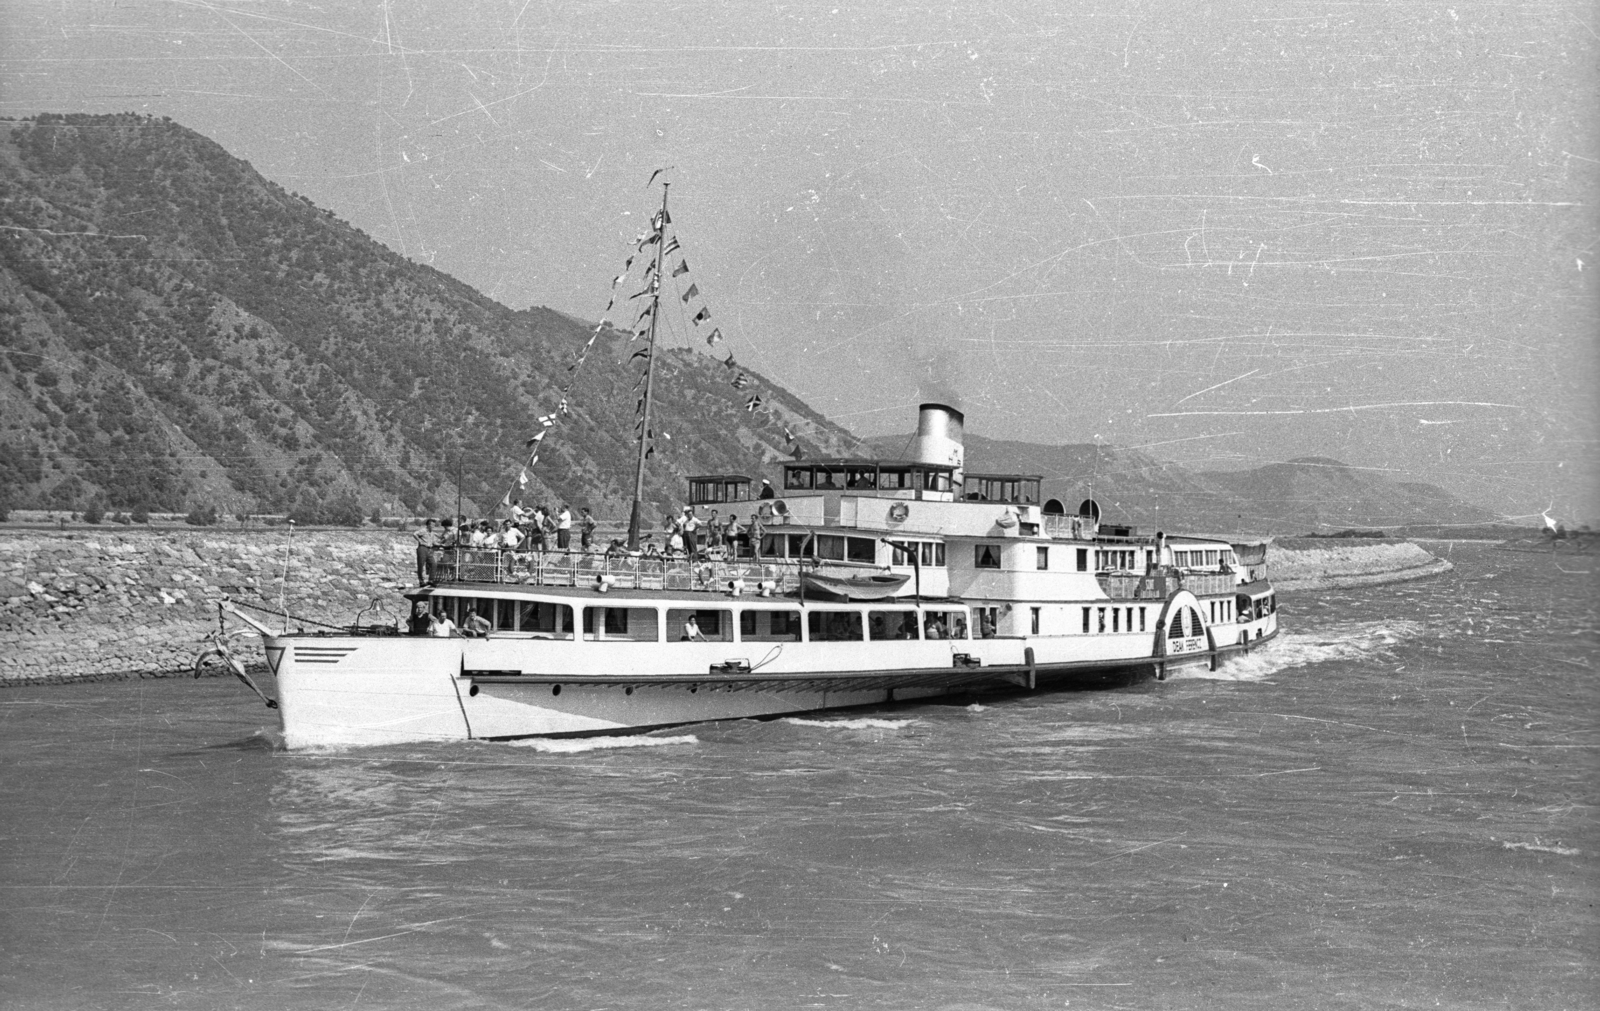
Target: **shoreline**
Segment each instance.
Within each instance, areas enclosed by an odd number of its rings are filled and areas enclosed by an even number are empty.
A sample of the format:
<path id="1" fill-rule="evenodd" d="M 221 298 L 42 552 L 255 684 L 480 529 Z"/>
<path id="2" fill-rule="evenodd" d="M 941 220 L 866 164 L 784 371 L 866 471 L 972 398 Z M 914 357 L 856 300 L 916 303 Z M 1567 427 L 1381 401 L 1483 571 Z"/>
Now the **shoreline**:
<path id="1" fill-rule="evenodd" d="M 391 529 L 326 529 L 296 531 L 291 552 L 285 530 L 252 530 L 91 528 L 60 530 L 0 530 L 0 687 L 192 676 L 194 661 L 218 623 L 217 601 L 225 594 L 241 604 L 276 608 L 281 593 L 288 612 L 333 625 L 392 620 L 405 616 L 401 591 L 414 582 L 414 545 L 408 532 Z M 1451 564 L 1410 541 L 1317 542 L 1312 546 L 1272 544 L 1266 561 L 1274 587 L 1289 591 L 1371 586 L 1423 578 L 1451 570 Z M 242 656 L 253 676 L 266 670 L 247 642 Z M 228 676 L 227 669 L 215 665 L 203 676 Z M 287 552 L 289 577 L 284 587 L 282 577 Z"/>

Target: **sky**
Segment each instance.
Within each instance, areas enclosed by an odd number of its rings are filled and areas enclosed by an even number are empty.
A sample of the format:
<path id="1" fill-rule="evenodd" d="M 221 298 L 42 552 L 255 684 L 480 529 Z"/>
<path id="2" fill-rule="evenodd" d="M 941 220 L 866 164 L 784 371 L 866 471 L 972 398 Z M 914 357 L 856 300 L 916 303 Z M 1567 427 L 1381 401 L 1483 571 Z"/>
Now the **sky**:
<path id="1" fill-rule="evenodd" d="M 591 321 L 602 316 L 613 277 L 661 196 L 648 178 L 666 166 L 674 226 L 728 350 L 862 436 L 910 431 L 920 399 L 957 400 L 973 432 L 996 439 L 1114 443 L 1202 469 L 1234 469 L 1308 456 L 1329 457 L 1397 480 L 1430 482 L 1510 517 L 1600 518 L 1596 105 L 1600 19 L 1592 3 L 1019 1 L 948 4 L 456 0 L 132 0 L 38 3 L 5 0 L 0 3 L 0 114 L 134 111 L 172 117 L 407 256 L 433 265 L 515 308 L 541 304 Z M 664 315 L 664 339 L 706 349 L 686 311 Z"/>

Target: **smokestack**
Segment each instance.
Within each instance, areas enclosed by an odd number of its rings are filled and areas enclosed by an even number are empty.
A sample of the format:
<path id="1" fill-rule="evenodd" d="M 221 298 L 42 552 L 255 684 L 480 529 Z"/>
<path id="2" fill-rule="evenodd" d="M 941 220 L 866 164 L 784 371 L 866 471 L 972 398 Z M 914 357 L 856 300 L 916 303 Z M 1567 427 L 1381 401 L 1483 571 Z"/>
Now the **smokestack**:
<path id="1" fill-rule="evenodd" d="M 953 479 L 958 490 L 964 479 L 964 415 L 957 409 L 940 403 L 925 403 L 920 406 L 917 433 L 912 445 L 912 459 L 918 462 L 951 466 L 955 468 Z"/>

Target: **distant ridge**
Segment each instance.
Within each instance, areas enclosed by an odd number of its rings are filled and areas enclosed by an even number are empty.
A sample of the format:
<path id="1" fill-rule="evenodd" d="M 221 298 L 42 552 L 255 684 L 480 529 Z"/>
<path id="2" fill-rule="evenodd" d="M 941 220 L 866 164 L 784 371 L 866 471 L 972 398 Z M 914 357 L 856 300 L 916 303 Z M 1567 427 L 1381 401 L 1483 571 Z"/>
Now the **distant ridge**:
<path id="1" fill-rule="evenodd" d="M 1084 498 L 1095 497 L 1108 517 L 1144 527 L 1196 532 L 1264 534 L 1428 524 L 1485 523 L 1499 518 L 1495 514 L 1460 500 L 1432 484 L 1390 481 L 1379 473 L 1357 469 L 1328 457 L 1308 457 L 1236 472 L 1193 471 L 1138 451 L 1099 444 L 1046 445 L 989 439 L 967 433 L 965 441 L 968 471 L 1041 474 L 1045 496 L 1058 498 L 1073 512 Z M 866 439 L 872 452 L 900 456 L 910 436 L 894 435 Z"/>
<path id="2" fill-rule="evenodd" d="M 594 326 L 550 309 L 511 310 L 447 275 L 402 257 L 311 202 L 272 183 L 210 140 L 167 119 L 127 115 L 54 115 L 0 123 L 0 471 L 0 506 L 174 510 L 211 506 L 227 513 L 293 511 L 312 518 L 371 511 L 454 511 L 459 482 L 469 512 L 492 506 L 515 476 L 538 415 L 554 411 L 567 363 Z M 660 509 L 682 499 L 686 473 L 737 472 L 789 455 L 786 426 L 809 455 L 854 453 L 856 439 L 771 382 L 759 387 L 775 415 L 749 414 L 720 362 L 685 348 L 661 353 L 653 429 L 659 434 L 645 495 Z M 549 439 L 524 499 L 591 504 L 601 515 L 626 515 L 636 453 L 633 425 L 637 363 L 627 364 L 623 335 L 612 333 L 591 353 L 556 436 Z"/>

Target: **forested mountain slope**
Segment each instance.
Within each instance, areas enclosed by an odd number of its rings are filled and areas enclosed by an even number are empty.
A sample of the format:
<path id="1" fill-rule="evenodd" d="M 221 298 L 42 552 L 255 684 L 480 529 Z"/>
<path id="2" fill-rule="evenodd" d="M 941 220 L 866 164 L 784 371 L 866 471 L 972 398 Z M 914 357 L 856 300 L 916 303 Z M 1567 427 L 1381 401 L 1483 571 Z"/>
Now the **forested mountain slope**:
<path id="1" fill-rule="evenodd" d="M 512 310 L 432 268 L 408 260 L 301 197 L 286 192 L 211 141 L 169 120 L 135 116 L 44 115 L 34 120 L 0 122 L 0 502 L 14 506 L 180 510 L 209 505 L 226 512 L 436 511 L 455 507 L 458 468 L 469 509 L 491 506 L 514 480 L 539 416 L 554 411 L 573 356 L 590 336 L 590 325 L 549 309 Z M 657 357 L 656 447 L 645 496 L 659 508 L 682 499 L 686 473 L 754 472 L 754 464 L 804 452 L 834 455 L 855 452 L 855 439 L 770 382 L 737 391 L 719 360 L 679 348 Z M 624 516 L 632 488 L 638 344 L 607 330 L 579 373 L 566 416 L 548 437 L 523 499 L 591 504 L 601 515 Z M 751 389 L 759 389 L 771 414 L 745 410 Z"/>

